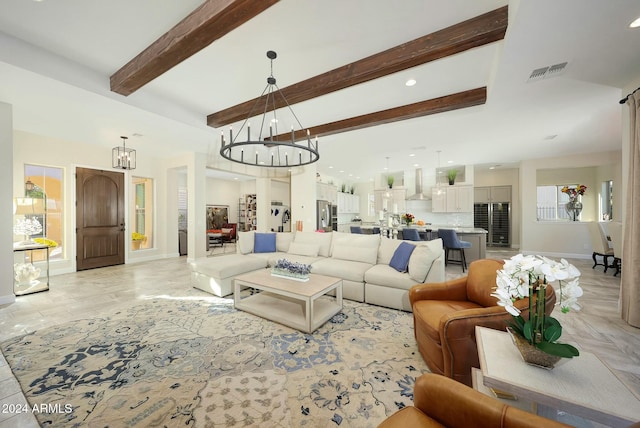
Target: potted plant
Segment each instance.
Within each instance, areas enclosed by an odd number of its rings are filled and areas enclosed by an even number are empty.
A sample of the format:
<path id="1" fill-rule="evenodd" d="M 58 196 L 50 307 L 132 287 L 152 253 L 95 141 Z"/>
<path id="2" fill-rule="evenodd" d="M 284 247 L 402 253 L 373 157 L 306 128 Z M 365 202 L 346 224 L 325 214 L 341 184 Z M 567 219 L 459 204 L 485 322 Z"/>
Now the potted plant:
<path id="1" fill-rule="evenodd" d="M 571 309 L 580 310 L 577 300 L 583 293 L 579 283 L 580 271 L 563 259 L 559 262 L 540 256 L 519 254 L 505 261 L 503 269 L 497 272 L 496 291 L 491 295 L 498 299 L 497 304 L 504 307 L 507 312 L 512 315 L 513 322 L 508 323 L 514 342 L 527 363 L 550 367 L 562 358 L 571 358 L 579 355 L 579 351 L 570 344 L 556 342 L 562 334 L 562 328 L 560 322 L 554 318 L 545 314 L 545 299 L 546 287 L 551 287 L 553 282 L 557 281 L 556 294 L 558 298 L 557 304 L 561 307 L 561 312 L 566 313 Z M 524 319 L 519 309 L 514 306 L 514 301 L 529 297 L 529 312 L 528 319 Z"/>
<path id="2" fill-rule="evenodd" d="M 146 235 L 137 232 L 133 232 L 132 235 L 132 247 L 135 251 L 136 250 L 140 249 L 141 243 L 146 239 Z"/>
<path id="3" fill-rule="evenodd" d="M 392 188 L 394 183 L 394 177 L 393 175 L 389 175 L 388 177 L 387 175 L 387 183 L 389 188 Z"/>
<path id="4" fill-rule="evenodd" d="M 455 169 L 450 169 L 447 174 L 449 183 L 449 185 L 453 185 L 457 176 L 457 170 Z"/>

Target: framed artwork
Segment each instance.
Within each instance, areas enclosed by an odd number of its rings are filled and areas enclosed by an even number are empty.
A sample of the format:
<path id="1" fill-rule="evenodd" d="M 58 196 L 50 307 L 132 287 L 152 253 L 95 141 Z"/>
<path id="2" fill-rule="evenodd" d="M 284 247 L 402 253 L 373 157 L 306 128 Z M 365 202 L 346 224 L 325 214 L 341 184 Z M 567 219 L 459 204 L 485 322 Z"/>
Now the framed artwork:
<path id="1" fill-rule="evenodd" d="M 206 230 L 217 229 L 217 230 L 221 229 L 224 224 L 228 223 L 228 205 L 207 205 L 206 210 Z"/>

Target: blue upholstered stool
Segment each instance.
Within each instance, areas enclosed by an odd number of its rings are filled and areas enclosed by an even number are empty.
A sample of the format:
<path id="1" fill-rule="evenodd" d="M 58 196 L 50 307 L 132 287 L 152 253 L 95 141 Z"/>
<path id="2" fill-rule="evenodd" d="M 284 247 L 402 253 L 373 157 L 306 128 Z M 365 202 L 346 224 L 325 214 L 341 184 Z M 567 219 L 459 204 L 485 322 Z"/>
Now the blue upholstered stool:
<path id="1" fill-rule="evenodd" d="M 467 267 L 464 249 L 473 246 L 470 242 L 459 240 L 457 233 L 451 229 L 438 229 L 438 236 L 442 239 L 445 252 L 445 267 L 449 262 L 456 263 L 460 263 L 462 266 L 462 271 L 465 272 Z M 460 260 L 450 260 L 449 257 L 450 250 L 456 250 L 460 252 Z"/>

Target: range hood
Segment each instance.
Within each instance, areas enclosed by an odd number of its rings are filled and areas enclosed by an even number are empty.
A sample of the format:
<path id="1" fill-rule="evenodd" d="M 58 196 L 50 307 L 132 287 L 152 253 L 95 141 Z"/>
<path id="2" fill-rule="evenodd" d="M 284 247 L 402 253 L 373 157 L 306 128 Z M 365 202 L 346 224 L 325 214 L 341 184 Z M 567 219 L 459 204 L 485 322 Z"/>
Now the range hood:
<path id="1" fill-rule="evenodd" d="M 424 194 L 422 184 L 423 184 L 422 169 L 418 167 L 415 172 L 415 194 L 406 198 L 406 200 L 431 200 L 431 197 Z"/>

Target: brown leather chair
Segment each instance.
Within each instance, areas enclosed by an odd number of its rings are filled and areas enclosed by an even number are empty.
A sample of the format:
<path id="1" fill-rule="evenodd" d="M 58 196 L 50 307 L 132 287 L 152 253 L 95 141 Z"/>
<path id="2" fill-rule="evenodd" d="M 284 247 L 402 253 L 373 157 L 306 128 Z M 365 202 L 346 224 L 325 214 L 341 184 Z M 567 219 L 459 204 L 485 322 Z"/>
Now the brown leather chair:
<path id="1" fill-rule="evenodd" d="M 431 372 L 443 375 L 471 386 L 471 367 L 480 367 L 475 336 L 475 326 L 482 326 L 505 331 L 508 322 L 513 318 L 502 306 L 496 306 L 497 298 L 490 296 L 496 286 L 496 272 L 502 268 L 504 262 L 500 260 L 483 259 L 474 261 L 469 265 L 468 276 L 440 283 L 419 284 L 410 289 L 409 296 L 414 318 L 414 332 L 419 350 Z M 556 299 L 553 287 L 547 287 L 546 302 L 546 313 L 550 314 Z M 528 298 L 516 301 L 515 306 L 521 310 L 524 318 L 528 318 Z"/>
<path id="2" fill-rule="evenodd" d="M 384 420 L 378 427 L 382 428 L 401 427 L 454 427 L 497 428 L 502 427 L 509 428 L 566 427 L 570 426 L 513 407 L 443 376 L 427 373 L 417 378 L 414 390 L 414 406 L 405 407 Z"/>

